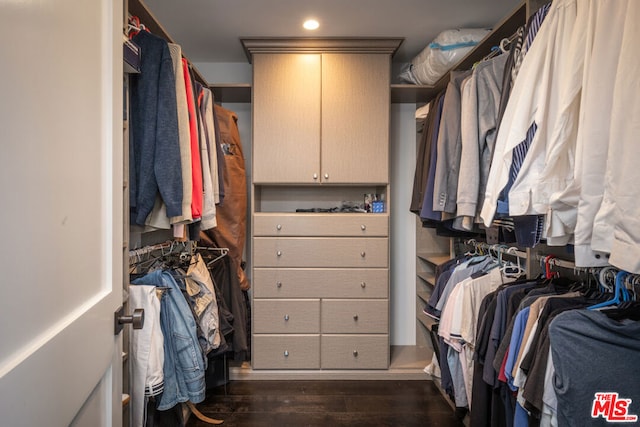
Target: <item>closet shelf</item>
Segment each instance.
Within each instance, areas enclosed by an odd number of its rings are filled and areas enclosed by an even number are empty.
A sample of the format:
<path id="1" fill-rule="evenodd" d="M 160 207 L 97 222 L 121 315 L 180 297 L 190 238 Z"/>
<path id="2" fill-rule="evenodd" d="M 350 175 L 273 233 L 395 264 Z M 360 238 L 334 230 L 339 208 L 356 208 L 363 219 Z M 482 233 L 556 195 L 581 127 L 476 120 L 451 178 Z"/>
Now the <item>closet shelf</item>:
<path id="1" fill-rule="evenodd" d="M 527 22 L 526 3 L 524 0 L 519 6 L 494 26 L 493 30 L 471 51 L 455 65 L 450 70 L 466 70 L 471 69 L 474 64 L 480 61 L 490 52 L 492 47 L 499 45 L 501 40 L 510 36 L 522 25 Z M 435 97 L 438 93 L 446 88 L 450 77 L 450 73 L 446 73 L 440 80 L 433 85 L 391 84 L 391 103 L 426 103 Z"/>
<path id="2" fill-rule="evenodd" d="M 417 315 L 417 318 L 422 325 L 430 331 L 432 330 L 432 327 L 438 323 L 436 320 L 430 317 L 425 314 L 420 310 Z"/>
<path id="3" fill-rule="evenodd" d="M 416 103 L 427 102 L 434 97 L 440 92 L 446 88 L 449 78 L 447 73 L 447 76 L 443 77 L 434 85 L 393 84 L 391 84 L 391 103 Z"/>
<path id="4" fill-rule="evenodd" d="M 419 271 L 418 273 L 417 271 L 417 276 L 423 280 L 428 284 L 432 286 L 435 286 L 435 278 L 436 280 L 435 274 L 429 272 L 425 272 Z"/>
<path id="5" fill-rule="evenodd" d="M 177 43 L 174 40 L 164 28 L 145 4 L 143 0 L 128 0 L 128 10 L 129 14 L 137 16 L 140 20 L 148 29 L 151 33 L 164 39 L 170 43 Z M 187 59 L 197 80 L 205 86 L 209 86 L 208 82 L 196 68 L 191 61 Z M 183 52 L 183 57 L 186 57 Z"/>
<path id="6" fill-rule="evenodd" d="M 429 292 L 417 292 L 417 296 L 424 302 L 427 303 L 431 295 Z"/>
<path id="7" fill-rule="evenodd" d="M 215 102 L 235 103 L 250 103 L 252 98 L 252 86 L 248 83 L 244 84 L 240 83 L 241 84 L 212 84 L 208 87 L 213 91 Z"/>
<path id="8" fill-rule="evenodd" d="M 451 259 L 451 255 L 444 253 L 417 253 L 417 256 L 421 259 L 435 266 L 439 265 Z"/>

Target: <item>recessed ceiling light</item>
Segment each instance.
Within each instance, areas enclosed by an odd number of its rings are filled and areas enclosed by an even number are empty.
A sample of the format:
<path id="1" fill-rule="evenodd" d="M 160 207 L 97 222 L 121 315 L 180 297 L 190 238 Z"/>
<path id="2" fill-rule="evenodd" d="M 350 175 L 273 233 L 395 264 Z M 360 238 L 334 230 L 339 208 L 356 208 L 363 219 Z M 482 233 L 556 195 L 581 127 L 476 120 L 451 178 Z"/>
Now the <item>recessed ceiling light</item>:
<path id="1" fill-rule="evenodd" d="M 314 30 L 318 28 L 319 26 L 319 22 L 313 19 L 308 19 L 310 20 L 306 20 L 303 24 L 303 27 L 308 30 Z"/>

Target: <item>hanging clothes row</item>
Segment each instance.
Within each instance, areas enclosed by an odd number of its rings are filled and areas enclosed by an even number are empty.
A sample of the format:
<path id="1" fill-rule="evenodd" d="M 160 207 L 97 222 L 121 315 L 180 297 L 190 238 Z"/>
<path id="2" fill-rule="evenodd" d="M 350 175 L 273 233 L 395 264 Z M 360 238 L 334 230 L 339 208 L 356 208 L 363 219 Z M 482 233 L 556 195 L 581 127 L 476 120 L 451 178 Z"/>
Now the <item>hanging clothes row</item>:
<path id="1" fill-rule="evenodd" d="M 523 279 L 505 274 L 494 256 L 469 253 L 439 266 L 437 271 L 435 295 L 439 284 L 447 282 L 447 288 L 430 302 L 432 316 L 439 314 L 439 358 L 442 387 L 460 409 L 471 409 L 470 426 L 592 425 L 594 418 L 612 416 L 604 402 L 614 393 L 622 399 L 629 399 L 628 411 L 629 421 L 640 412 L 640 386 L 635 380 L 626 381 L 610 370 L 621 368 L 631 379 L 640 373 L 640 300 L 636 299 L 640 291 L 640 277 L 609 267 L 598 270 L 579 270 L 585 276 L 580 280 L 558 277 L 558 266 L 574 267 L 569 263 L 553 261 L 552 256 L 544 256 L 544 274 L 541 278 Z M 594 414 L 595 400 L 603 409 Z M 607 394 L 600 403 L 597 392 Z"/>
<path id="2" fill-rule="evenodd" d="M 471 383 L 472 357 L 475 344 L 475 335 L 478 312 L 483 297 L 506 283 L 511 283 L 524 275 L 525 271 L 519 262 L 504 261 L 502 254 L 510 249 L 503 248 L 499 250 L 483 252 L 484 246 L 476 245 L 473 252 L 468 252 L 437 267 L 435 286 L 429 301 L 423 309 L 424 313 L 438 321 L 438 346 L 433 364 L 439 363 L 441 382 L 443 388 L 461 411 L 469 406 L 470 396 L 466 391 Z M 516 258 L 522 254 L 511 251 Z M 437 371 L 432 367 L 427 367 L 427 371 Z"/>
<path id="3" fill-rule="evenodd" d="M 509 52 L 479 63 L 473 70 L 453 72 L 448 87 L 432 101 L 418 158 L 412 208 L 427 223 L 447 223 L 452 230 L 475 230 L 478 225 L 489 227 L 508 216 L 514 222 L 514 235 L 505 238 L 531 248 L 543 239 L 550 245 L 575 244 L 576 264 L 581 267 L 601 267 L 610 263 L 626 271 L 640 273 L 639 194 L 629 183 L 640 177 L 635 139 L 639 131 L 640 87 L 630 76 L 640 69 L 640 60 L 634 49 L 640 41 L 640 31 L 635 23 L 640 16 L 640 6 L 635 2 L 624 0 L 611 5 L 603 0 L 557 0 L 536 12 L 510 45 Z"/>
<path id="4" fill-rule="evenodd" d="M 521 26 L 512 36 L 505 40 L 471 70 L 453 71 L 448 86 L 431 101 L 428 115 L 423 121 L 423 132 L 420 140 L 411 210 L 420 216 L 424 226 L 436 227 L 441 235 L 458 236 L 467 236 L 471 233 L 483 233 L 480 213 L 492 163 L 498 130 L 514 80 L 529 46 L 539 26 Z M 500 240 L 507 242 L 517 242 L 521 245 L 530 245 L 534 242 L 520 241 L 511 236 Z M 508 232 L 514 230 L 511 222 Z"/>
<path id="5" fill-rule="evenodd" d="M 130 251 L 130 273 L 129 300 L 132 305 L 145 310 L 145 328 L 132 334 L 131 351 L 132 375 L 132 414 L 134 425 L 145 426 L 145 398 L 154 400 L 154 410 L 166 411 L 183 402 L 199 403 L 205 399 L 206 379 L 210 360 L 230 352 L 247 352 L 246 341 L 241 349 L 233 347 L 240 341 L 234 339 L 236 324 L 242 333 L 246 319 L 236 318 L 228 308 L 233 301 L 227 290 L 219 286 L 203 255 L 214 256 L 214 263 L 220 263 L 227 251 L 213 248 L 198 248 L 194 242 L 173 242 Z"/>
<path id="6" fill-rule="evenodd" d="M 200 239 L 202 234 L 203 244 L 229 248 L 229 256 L 234 259 L 234 270 L 238 276 L 241 289 L 247 290 L 251 287 L 241 265 L 246 235 L 247 186 L 245 160 L 237 124 L 237 114 L 215 103 L 212 91 L 196 79 L 192 68 L 186 59 L 182 57 L 181 47 L 143 29 L 132 33 L 132 40 L 142 50 L 141 72 L 130 76 L 130 103 L 131 107 L 129 161 L 131 223 L 143 227 L 144 231 L 173 228 L 175 238 Z"/>

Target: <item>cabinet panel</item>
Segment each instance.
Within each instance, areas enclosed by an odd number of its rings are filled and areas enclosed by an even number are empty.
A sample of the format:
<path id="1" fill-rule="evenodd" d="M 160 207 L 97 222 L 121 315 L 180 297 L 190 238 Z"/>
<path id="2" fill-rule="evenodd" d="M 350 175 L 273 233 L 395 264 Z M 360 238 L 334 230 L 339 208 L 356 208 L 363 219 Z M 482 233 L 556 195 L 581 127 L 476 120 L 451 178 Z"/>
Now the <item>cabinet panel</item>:
<path id="1" fill-rule="evenodd" d="M 388 216 L 383 214 L 313 214 L 267 215 L 255 214 L 254 219 L 254 236 L 363 236 L 388 236 Z"/>
<path id="2" fill-rule="evenodd" d="M 253 58 L 254 73 L 253 78 L 253 183 L 310 183 L 319 182 L 320 167 L 321 67 L 321 56 L 317 54 L 255 54 Z M 316 173 L 316 180 L 312 177 Z"/>
<path id="3" fill-rule="evenodd" d="M 255 268 L 253 279 L 253 294 L 255 298 L 370 298 L 388 298 L 388 269 L 303 269 Z"/>
<path id="4" fill-rule="evenodd" d="M 388 304 L 387 300 L 373 300 L 369 301 L 355 300 L 323 300 L 321 308 L 322 318 L 322 325 L 321 330 L 323 334 L 330 333 L 388 333 Z"/>
<path id="5" fill-rule="evenodd" d="M 255 333 L 318 333 L 320 320 L 320 300 L 264 300 L 254 299 L 253 313 L 254 321 L 253 326 Z"/>
<path id="6" fill-rule="evenodd" d="M 388 268 L 388 238 L 382 238 L 285 238 L 255 237 L 254 241 L 253 260 L 255 267 L 375 267 Z"/>
<path id="7" fill-rule="evenodd" d="M 388 152 L 389 148 L 390 86 L 390 59 L 388 55 L 380 54 L 356 54 L 326 53 L 322 56 L 322 139 L 321 162 L 323 183 L 387 183 L 389 179 Z"/>
<path id="8" fill-rule="evenodd" d="M 321 357 L 323 369 L 387 369 L 389 364 L 389 344 L 387 335 L 365 335 L 361 336 L 347 335 L 323 335 L 321 341 Z"/>
<path id="9" fill-rule="evenodd" d="M 253 348 L 252 363 L 254 369 L 320 369 L 320 335 L 254 335 L 252 344 Z"/>

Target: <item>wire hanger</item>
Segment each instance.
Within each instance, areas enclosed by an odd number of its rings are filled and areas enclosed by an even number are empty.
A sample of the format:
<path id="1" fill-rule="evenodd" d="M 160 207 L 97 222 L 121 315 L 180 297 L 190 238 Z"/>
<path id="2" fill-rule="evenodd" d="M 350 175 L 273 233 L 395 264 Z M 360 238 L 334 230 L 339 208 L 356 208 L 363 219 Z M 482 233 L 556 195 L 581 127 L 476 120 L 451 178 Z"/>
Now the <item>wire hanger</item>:
<path id="1" fill-rule="evenodd" d="M 195 249 L 199 251 L 206 251 L 217 254 L 217 256 L 207 262 L 207 267 L 209 267 L 219 260 L 225 257 L 229 253 L 229 249 L 222 247 L 206 246 L 202 247 L 200 246 L 196 246 Z"/>

